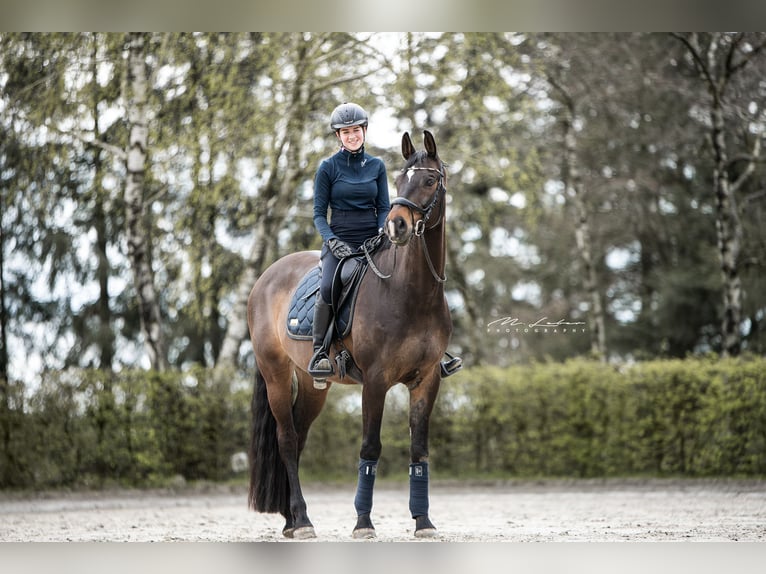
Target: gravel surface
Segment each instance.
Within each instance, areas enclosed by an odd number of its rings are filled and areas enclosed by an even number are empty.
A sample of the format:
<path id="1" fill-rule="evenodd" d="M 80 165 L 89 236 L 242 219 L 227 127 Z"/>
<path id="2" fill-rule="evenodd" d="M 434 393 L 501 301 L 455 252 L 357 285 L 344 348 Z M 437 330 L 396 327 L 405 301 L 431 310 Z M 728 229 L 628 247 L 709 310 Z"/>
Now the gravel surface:
<path id="1" fill-rule="evenodd" d="M 608 481 L 549 481 L 475 485 L 432 482 L 431 487 L 431 519 L 439 529 L 441 542 L 512 542 L 721 541 L 766 542 L 766 481 L 682 481 L 678 480 Z M 174 492 L 119 491 L 64 493 L 0 493 L 0 542 L 112 542 L 203 541 L 226 542 L 261 542 L 282 541 L 282 516 L 258 514 L 247 509 L 245 488 L 208 487 Z M 309 484 L 304 489 L 310 515 L 320 542 L 350 541 L 355 520 L 353 505 L 354 485 L 328 486 Z M 373 515 L 378 541 L 389 542 L 412 541 L 413 520 L 409 517 L 407 485 L 376 484 Z"/>

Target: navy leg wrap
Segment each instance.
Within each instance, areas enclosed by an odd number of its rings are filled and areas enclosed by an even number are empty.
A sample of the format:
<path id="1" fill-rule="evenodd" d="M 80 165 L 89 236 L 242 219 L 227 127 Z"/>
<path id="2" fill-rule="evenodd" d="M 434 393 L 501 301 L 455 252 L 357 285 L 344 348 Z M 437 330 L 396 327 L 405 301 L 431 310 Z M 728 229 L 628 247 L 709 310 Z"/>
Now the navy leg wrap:
<path id="1" fill-rule="evenodd" d="M 429 508 L 428 487 L 429 478 L 428 477 L 428 462 L 421 462 L 417 463 L 411 463 L 409 467 L 410 496 L 409 503 L 409 508 L 413 519 L 419 516 L 427 516 Z"/>
<path id="2" fill-rule="evenodd" d="M 362 516 L 371 512 L 373 503 L 373 490 L 377 467 L 377 461 L 360 459 L 357 490 L 354 502 L 355 508 L 358 516 Z"/>

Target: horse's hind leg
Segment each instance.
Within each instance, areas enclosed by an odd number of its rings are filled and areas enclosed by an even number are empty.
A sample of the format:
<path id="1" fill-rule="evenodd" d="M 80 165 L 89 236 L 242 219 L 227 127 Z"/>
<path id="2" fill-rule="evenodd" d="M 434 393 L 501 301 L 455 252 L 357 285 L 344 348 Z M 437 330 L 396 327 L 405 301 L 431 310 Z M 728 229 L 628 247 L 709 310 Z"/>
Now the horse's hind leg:
<path id="1" fill-rule="evenodd" d="M 316 536 L 313 526 L 307 515 L 307 508 L 299 480 L 299 459 L 300 451 L 304 443 L 307 430 L 301 435 L 296 428 L 293 411 L 292 365 L 286 360 L 285 365 L 276 370 L 272 362 L 271 368 L 264 368 L 263 372 L 268 388 L 268 399 L 277 427 L 277 442 L 280 456 L 286 468 L 289 486 L 289 515 L 285 511 L 286 524 L 282 534 L 290 538 L 312 538 Z"/>

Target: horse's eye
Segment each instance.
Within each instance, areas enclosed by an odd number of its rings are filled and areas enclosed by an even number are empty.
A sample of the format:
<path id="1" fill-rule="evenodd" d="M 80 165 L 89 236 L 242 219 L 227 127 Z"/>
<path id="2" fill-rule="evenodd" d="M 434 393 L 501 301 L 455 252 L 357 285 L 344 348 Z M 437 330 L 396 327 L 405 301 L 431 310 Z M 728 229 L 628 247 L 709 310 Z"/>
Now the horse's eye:
<path id="1" fill-rule="evenodd" d="M 432 177 L 429 177 L 426 181 L 426 185 L 430 187 L 431 186 L 432 186 L 436 183 L 436 179 Z"/>

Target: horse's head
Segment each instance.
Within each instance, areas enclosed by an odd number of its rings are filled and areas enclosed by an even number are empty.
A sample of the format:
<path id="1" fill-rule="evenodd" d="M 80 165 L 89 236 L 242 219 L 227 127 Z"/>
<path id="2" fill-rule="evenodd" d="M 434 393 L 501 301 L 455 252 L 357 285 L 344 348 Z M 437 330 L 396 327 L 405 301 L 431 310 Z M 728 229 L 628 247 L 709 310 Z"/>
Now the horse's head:
<path id="1" fill-rule="evenodd" d="M 425 151 L 417 152 L 407 132 L 402 136 L 402 154 L 407 162 L 395 181 L 398 193 L 391 203 L 391 209 L 385 224 L 385 232 L 392 243 L 396 245 L 405 245 L 413 235 L 421 235 L 428 229 L 427 225 L 440 200 L 444 201 L 446 176 L 444 165 L 438 156 L 435 142 L 432 134 L 428 131 L 424 131 L 424 139 Z M 430 226 L 439 225 L 437 221 Z"/>

